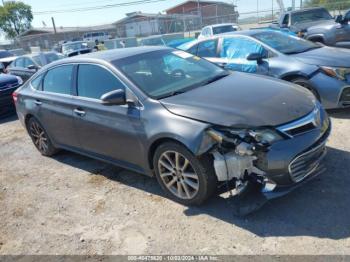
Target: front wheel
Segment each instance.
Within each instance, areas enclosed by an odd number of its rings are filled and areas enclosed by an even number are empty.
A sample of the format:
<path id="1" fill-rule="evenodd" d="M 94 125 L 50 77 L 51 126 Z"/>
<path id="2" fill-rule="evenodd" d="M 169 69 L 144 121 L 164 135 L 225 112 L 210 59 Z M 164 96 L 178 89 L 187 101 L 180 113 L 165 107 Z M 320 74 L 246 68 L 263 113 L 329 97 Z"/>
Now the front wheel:
<path id="1" fill-rule="evenodd" d="M 162 188 L 169 197 L 185 205 L 199 205 L 209 198 L 213 193 L 217 187 L 217 180 L 211 163 L 211 159 L 207 156 L 200 158 L 196 157 L 182 145 L 170 142 L 169 143 L 165 143 L 158 147 L 155 153 L 153 162 L 157 179 Z"/>
<path id="2" fill-rule="evenodd" d="M 317 99 L 317 100 L 321 101 L 320 97 L 318 93 L 313 87 L 311 83 L 305 78 L 300 77 L 298 78 L 292 79 L 291 82 L 298 85 L 303 87 L 307 89 L 312 92 Z"/>

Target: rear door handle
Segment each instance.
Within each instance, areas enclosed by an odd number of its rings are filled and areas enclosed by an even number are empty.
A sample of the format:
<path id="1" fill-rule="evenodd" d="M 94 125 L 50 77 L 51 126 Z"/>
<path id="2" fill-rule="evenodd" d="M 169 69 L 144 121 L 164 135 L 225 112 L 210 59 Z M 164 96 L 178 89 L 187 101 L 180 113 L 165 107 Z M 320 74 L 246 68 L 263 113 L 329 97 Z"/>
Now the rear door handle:
<path id="1" fill-rule="evenodd" d="M 79 108 L 75 109 L 74 108 L 74 113 L 77 115 L 82 117 L 85 116 L 86 112 L 81 109 L 77 109 Z"/>
<path id="2" fill-rule="evenodd" d="M 42 105 L 42 102 L 39 100 L 35 100 L 34 103 L 38 106 Z"/>

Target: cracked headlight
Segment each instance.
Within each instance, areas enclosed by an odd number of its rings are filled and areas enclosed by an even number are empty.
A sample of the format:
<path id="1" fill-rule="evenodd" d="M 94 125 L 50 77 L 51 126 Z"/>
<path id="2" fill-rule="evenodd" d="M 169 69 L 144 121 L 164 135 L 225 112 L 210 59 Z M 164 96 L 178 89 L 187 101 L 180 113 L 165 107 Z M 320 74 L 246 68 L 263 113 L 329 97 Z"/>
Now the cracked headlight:
<path id="1" fill-rule="evenodd" d="M 270 144 L 284 139 L 278 132 L 272 129 L 263 129 L 259 130 L 255 130 L 249 131 L 249 134 L 258 142 L 266 142 Z"/>
<path id="2" fill-rule="evenodd" d="M 346 80 L 348 74 L 349 76 L 350 72 L 350 68 L 344 68 L 326 67 L 322 66 L 324 67 L 320 67 L 322 71 L 322 72 L 331 77 L 333 77 L 343 81 Z"/>

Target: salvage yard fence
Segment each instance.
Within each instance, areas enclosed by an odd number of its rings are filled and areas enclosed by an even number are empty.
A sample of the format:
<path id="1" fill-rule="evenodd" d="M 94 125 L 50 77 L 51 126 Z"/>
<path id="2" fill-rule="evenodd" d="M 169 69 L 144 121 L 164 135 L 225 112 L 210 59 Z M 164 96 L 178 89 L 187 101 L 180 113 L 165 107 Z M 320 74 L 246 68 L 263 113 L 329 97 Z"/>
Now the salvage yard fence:
<path id="1" fill-rule="evenodd" d="M 247 12 L 240 12 L 239 14 L 235 8 L 230 8 L 224 9 L 217 4 L 213 4 L 196 8 L 184 10 L 182 13 L 169 15 L 160 14 L 148 15 L 140 17 L 130 17 L 114 24 L 106 30 L 101 29 L 98 31 L 107 31 L 114 39 L 105 41 L 106 47 L 110 49 L 123 47 L 124 43 L 126 47 L 133 46 L 137 46 L 140 40 L 151 35 L 162 35 L 166 38 L 183 37 L 193 37 L 197 36 L 201 29 L 207 25 L 221 23 L 237 23 L 244 29 L 260 27 L 265 27 L 273 21 L 277 20 L 281 12 L 276 0 L 257 0 L 256 8 Z M 43 50 L 51 50 L 59 42 L 82 38 L 84 33 L 94 31 L 87 28 L 78 28 L 69 32 L 47 33 L 24 36 L 15 40 L 13 48 L 22 48 L 29 51 L 32 46 L 38 46 Z M 347 8 L 350 8 L 350 0 L 339 1 L 321 5 L 308 5 L 296 6 L 295 9 L 307 7 L 326 7 L 330 11 L 332 15 L 344 14 Z M 239 6 L 244 4 L 243 0 L 236 0 L 235 3 Z M 306 1 L 299 1 L 301 3 Z"/>

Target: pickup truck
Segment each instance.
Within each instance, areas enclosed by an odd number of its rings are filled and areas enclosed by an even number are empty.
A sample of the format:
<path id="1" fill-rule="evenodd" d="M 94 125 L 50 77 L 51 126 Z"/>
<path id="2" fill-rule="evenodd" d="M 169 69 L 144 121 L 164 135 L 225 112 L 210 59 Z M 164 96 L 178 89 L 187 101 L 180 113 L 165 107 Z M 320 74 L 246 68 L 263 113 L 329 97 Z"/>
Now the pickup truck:
<path id="1" fill-rule="evenodd" d="M 291 31 L 309 40 L 330 46 L 350 48 L 350 27 L 349 23 L 350 19 L 350 9 L 344 16 L 340 15 L 333 18 L 326 8 L 309 8 L 311 9 L 306 9 L 286 12 L 281 15 L 277 23 L 271 25 L 271 28 L 278 29 L 286 29 L 287 28 Z"/>

